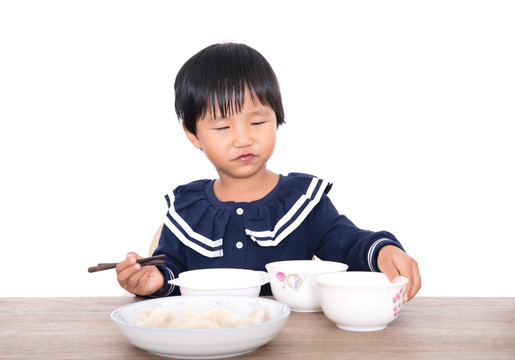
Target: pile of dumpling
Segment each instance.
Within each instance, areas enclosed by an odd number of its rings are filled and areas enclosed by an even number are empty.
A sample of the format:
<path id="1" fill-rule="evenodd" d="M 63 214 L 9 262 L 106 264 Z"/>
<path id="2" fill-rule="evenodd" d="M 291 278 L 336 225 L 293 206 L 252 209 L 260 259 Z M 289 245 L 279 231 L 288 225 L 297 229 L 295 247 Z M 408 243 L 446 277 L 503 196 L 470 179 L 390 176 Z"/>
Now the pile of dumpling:
<path id="1" fill-rule="evenodd" d="M 202 314 L 197 313 L 195 309 L 188 307 L 183 308 L 179 313 L 169 308 L 161 306 L 152 306 L 145 307 L 136 317 L 136 324 L 142 326 L 162 328 L 181 329 L 213 329 L 230 328 L 260 324 L 272 320 L 267 307 L 263 306 L 255 309 L 247 316 L 241 316 L 226 308 L 222 307 L 217 307 L 206 313 Z"/>

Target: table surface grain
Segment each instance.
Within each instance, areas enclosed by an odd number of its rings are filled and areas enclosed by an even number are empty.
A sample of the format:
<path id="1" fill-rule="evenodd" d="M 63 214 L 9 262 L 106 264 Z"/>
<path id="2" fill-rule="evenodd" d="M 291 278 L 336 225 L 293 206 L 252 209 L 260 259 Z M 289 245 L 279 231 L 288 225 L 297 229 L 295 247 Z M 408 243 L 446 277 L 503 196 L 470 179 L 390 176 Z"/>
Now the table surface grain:
<path id="1" fill-rule="evenodd" d="M 285 326 L 274 340 L 251 353 L 233 358 L 240 359 L 373 359 L 515 359 L 515 298 L 449 297 L 417 297 L 404 306 L 399 317 L 385 329 L 377 332 L 352 332 L 339 329 L 321 313 L 292 313 Z M 110 318 L 110 313 L 118 307 L 141 300 L 131 296 L 116 297 L 0 298 L 0 359 L 163 359 L 131 345 L 123 338 L 115 324 Z"/>

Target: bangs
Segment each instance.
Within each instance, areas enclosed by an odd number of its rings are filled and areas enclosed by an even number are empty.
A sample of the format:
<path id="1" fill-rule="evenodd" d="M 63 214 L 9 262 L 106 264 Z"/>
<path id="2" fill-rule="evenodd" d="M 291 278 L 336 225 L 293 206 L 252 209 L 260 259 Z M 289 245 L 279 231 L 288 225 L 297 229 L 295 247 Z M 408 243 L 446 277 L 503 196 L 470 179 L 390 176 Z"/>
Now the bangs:
<path id="1" fill-rule="evenodd" d="M 204 117 L 209 112 L 216 120 L 217 108 L 222 118 L 241 112 L 246 95 L 250 95 L 254 103 L 256 102 L 256 95 L 262 104 L 269 105 L 261 97 L 257 95 L 253 87 L 248 85 L 242 78 L 233 83 L 233 82 L 226 80 L 223 85 L 216 86 L 215 88 L 208 88 L 206 94 L 206 100 L 200 111 L 200 118 Z"/>
<path id="2" fill-rule="evenodd" d="M 276 114 L 278 126 L 284 122 L 284 115 L 278 81 L 271 67 L 263 56 L 255 50 L 243 44 L 226 43 L 213 45 L 203 50 L 188 60 L 178 73 L 175 84 L 176 99 L 175 106 L 178 117 L 183 120 L 188 130 L 196 134 L 196 121 L 205 116 L 209 111 L 216 119 L 217 109 L 222 118 L 241 112 L 246 96 L 250 96 L 254 102 L 258 101 L 271 107 Z"/>

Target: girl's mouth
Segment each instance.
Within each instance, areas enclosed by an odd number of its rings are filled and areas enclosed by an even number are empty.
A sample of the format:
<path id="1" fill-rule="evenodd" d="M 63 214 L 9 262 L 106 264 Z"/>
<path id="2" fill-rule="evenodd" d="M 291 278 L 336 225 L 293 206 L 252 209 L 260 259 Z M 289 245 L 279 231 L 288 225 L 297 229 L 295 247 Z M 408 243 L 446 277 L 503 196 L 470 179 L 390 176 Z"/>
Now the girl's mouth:
<path id="1" fill-rule="evenodd" d="M 237 161 L 246 162 L 250 161 L 256 156 L 253 154 L 244 154 L 236 158 Z"/>

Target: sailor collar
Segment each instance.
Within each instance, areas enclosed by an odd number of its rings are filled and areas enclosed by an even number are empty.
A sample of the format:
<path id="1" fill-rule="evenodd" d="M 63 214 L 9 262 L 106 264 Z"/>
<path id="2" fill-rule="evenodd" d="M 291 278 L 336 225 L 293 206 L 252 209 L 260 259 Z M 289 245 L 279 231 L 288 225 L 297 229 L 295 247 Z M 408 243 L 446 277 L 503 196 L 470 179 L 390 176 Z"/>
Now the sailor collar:
<path id="1" fill-rule="evenodd" d="M 244 231 L 248 238 L 261 246 L 266 247 L 276 246 L 297 228 L 319 202 L 323 194 L 327 194 L 332 186 L 329 182 L 311 175 L 296 173 L 291 173 L 285 176 L 280 174 L 279 182 L 271 192 L 261 199 L 251 202 L 223 202 L 217 199 L 214 193 L 213 186 L 214 180 L 199 180 L 176 188 L 173 193 L 165 196 L 169 208 L 166 215 L 165 224 L 176 237 L 186 246 L 207 257 L 223 257 L 223 239 L 230 217 L 235 215 L 242 216 Z"/>

